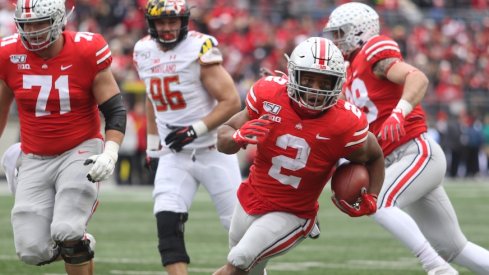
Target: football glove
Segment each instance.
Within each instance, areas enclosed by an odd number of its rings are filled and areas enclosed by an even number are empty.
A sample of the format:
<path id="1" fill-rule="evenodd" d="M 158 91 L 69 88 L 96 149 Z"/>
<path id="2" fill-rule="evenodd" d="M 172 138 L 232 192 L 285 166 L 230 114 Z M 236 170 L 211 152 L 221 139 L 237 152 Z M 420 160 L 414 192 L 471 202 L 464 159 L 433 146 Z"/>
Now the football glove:
<path id="1" fill-rule="evenodd" d="M 184 146 L 192 142 L 197 138 L 197 134 L 193 127 L 194 126 L 174 126 L 167 124 L 166 127 L 172 131 L 166 136 L 165 141 L 166 145 L 172 150 L 176 152 L 180 152 Z"/>
<path id="2" fill-rule="evenodd" d="M 270 131 L 270 125 L 275 121 L 269 120 L 269 116 L 265 115 L 257 119 L 250 120 L 243 124 L 242 127 L 235 131 L 232 137 L 235 143 L 239 145 L 240 147 L 244 147 L 248 144 L 257 144 L 262 142 L 266 137 Z"/>
<path id="3" fill-rule="evenodd" d="M 154 179 L 156 174 L 157 168 L 158 168 L 159 158 L 149 157 L 151 156 L 146 156 L 145 163 L 144 167 L 146 168 L 148 172 L 151 179 Z"/>
<path id="4" fill-rule="evenodd" d="M 344 200 L 339 200 L 335 197 L 334 192 L 331 198 L 335 206 L 343 212 L 347 214 L 351 217 L 358 217 L 366 215 L 371 215 L 375 213 L 377 209 L 377 195 L 367 193 L 366 189 L 362 187 L 361 196 L 356 203 L 352 205 Z"/>
<path id="5" fill-rule="evenodd" d="M 84 163 L 85 166 L 91 164 L 93 164 L 87 175 L 87 178 L 89 181 L 96 182 L 102 181 L 108 179 L 112 174 L 114 170 L 116 162 L 118 158 L 118 153 L 119 145 L 112 141 L 106 141 L 105 148 L 103 153 L 89 157 Z"/>
<path id="6" fill-rule="evenodd" d="M 390 116 L 386 119 L 381 127 L 381 132 L 380 130 L 379 136 L 381 140 L 393 142 L 398 141 L 406 134 L 405 132 L 404 125 L 405 119 L 401 109 L 399 108 L 394 108 Z"/>

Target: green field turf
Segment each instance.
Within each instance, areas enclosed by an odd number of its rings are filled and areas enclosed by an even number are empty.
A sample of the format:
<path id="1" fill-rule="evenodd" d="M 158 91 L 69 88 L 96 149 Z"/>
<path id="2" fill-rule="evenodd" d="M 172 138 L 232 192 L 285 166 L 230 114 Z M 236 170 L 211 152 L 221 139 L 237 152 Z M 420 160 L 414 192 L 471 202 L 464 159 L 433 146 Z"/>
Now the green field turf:
<path id="1" fill-rule="evenodd" d="M 322 233 L 318 240 L 308 239 L 289 253 L 271 261 L 268 267 L 268 274 L 318 274 L 350 275 L 385 274 L 424 274 L 416 259 L 396 240 L 368 218 L 350 218 L 338 211 L 329 200 L 329 185 L 321 200 L 320 220 Z M 121 189 L 102 185 L 100 197 L 101 203 L 89 224 L 89 230 L 97 239 L 95 266 L 96 274 L 146 275 L 165 274 L 162 270 L 157 249 L 155 225 L 152 209 L 151 191 L 149 187 L 128 187 Z M 227 248 L 227 236 L 225 230 L 220 226 L 212 204 L 203 188 L 196 196 L 186 228 L 187 247 L 192 260 L 189 270 L 191 274 L 209 274 L 226 262 Z M 489 206 L 489 184 L 480 182 L 449 184 L 446 188 L 456 209 L 462 228 L 469 239 L 489 249 L 489 219 L 487 213 Z M 65 274 L 63 264 L 59 262 L 43 267 L 34 267 L 23 264 L 17 259 L 14 251 L 10 219 L 10 209 L 13 203 L 10 195 L 3 192 L 0 196 L 0 275 L 24 275 L 41 274 L 50 275 Z M 471 274 L 467 269 L 458 268 L 461 274 Z"/>

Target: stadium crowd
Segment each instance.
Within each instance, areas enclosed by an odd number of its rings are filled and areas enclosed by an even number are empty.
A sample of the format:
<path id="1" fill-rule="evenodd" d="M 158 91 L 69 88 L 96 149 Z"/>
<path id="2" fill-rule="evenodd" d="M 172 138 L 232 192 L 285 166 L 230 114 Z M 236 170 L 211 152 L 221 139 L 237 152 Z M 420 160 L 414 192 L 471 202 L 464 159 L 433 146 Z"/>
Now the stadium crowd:
<path id="1" fill-rule="evenodd" d="M 379 0 L 365 2 L 376 7 L 384 22 L 382 32 L 394 38 L 398 43 L 407 61 L 423 70 L 430 79 L 430 88 L 423 104 L 429 115 L 431 131 L 446 151 L 449 163 L 448 177 L 470 177 L 480 174 L 487 174 L 489 147 L 489 80 L 486 76 L 489 72 L 489 3 L 483 0 Z M 328 15 L 335 6 L 348 1 L 340 0 L 319 1 L 315 0 L 298 1 L 282 0 L 194 0 L 189 2 L 192 7 L 191 28 L 213 35 L 218 39 L 225 60 L 224 65 L 234 79 L 240 93 L 243 98 L 251 84 L 259 78 L 260 67 L 285 71 L 286 61 L 283 56 L 308 36 L 320 36 Z M 126 136 L 126 148 L 121 148 L 121 153 L 131 156 L 137 152 L 139 157 L 144 156 L 145 141 L 145 117 L 141 115 L 140 104 L 144 97 L 144 86 L 139 80 L 132 62 L 132 50 L 136 41 L 147 34 L 146 24 L 142 9 L 146 1 L 140 0 L 67 0 L 68 8 L 76 6 L 66 28 L 82 31 L 102 33 L 110 45 L 114 60 L 112 66 L 113 72 L 126 98 L 131 113 L 127 128 L 135 134 Z M 14 9 L 14 0 L 0 0 L 0 38 L 17 32 L 12 18 Z"/>

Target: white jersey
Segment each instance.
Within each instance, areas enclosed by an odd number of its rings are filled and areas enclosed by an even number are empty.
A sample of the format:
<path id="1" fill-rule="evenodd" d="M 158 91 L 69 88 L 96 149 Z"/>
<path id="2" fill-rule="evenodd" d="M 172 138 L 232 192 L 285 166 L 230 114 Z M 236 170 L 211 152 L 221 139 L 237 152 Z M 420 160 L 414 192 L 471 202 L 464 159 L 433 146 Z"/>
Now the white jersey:
<path id="1" fill-rule="evenodd" d="M 222 63 L 222 55 L 217 47 L 218 42 L 214 37 L 194 31 L 190 31 L 185 39 L 168 51 L 163 51 L 155 40 L 148 36 L 138 41 L 135 46 L 133 58 L 140 78 L 145 82 L 147 96 L 153 103 L 160 140 L 164 140 L 170 131 L 165 125 L 188 126 L 200 120 L 213 110 L 217 102 L 205 89 L 200 79 L 201 64 Z M 198 138 L 193 142 L 185 146 L 186 149 L 193 149 L 207 147 L 214 145 L 217 139 L 217 131 L 213 130 Z"/>

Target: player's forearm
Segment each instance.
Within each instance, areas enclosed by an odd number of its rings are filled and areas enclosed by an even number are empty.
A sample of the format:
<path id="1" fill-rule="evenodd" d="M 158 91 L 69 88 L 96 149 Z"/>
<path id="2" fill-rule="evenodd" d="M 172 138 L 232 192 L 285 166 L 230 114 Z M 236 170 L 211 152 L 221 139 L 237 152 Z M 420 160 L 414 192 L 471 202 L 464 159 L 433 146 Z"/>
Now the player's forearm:
<path id="1" fill-rule="evenodd" d="M 230 126 L 228 125 L 222 125 L 222 126 L 218 128 L 218 132 L 217 147 L 218 151 L 219 151 L 226 154 L 233 154 L 237 153 L 240 149 L 241 147 L 234 141 L 232 137 L 234 133 L 236 130 Z"/>
<path id="2" fill-rule="evenodd" d="M 413 106 L 418 105 L 422 100 L 426 94 L 429 82 L 425 74 L 418 70 L 409 73 L 406 77 L 402 98 L 407 101 Z"/>

